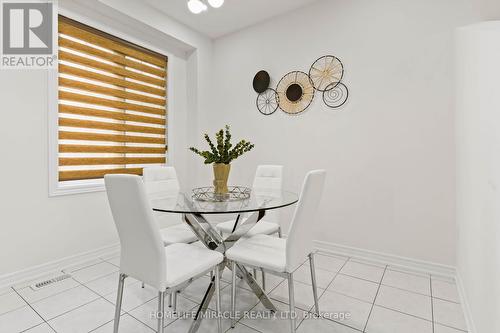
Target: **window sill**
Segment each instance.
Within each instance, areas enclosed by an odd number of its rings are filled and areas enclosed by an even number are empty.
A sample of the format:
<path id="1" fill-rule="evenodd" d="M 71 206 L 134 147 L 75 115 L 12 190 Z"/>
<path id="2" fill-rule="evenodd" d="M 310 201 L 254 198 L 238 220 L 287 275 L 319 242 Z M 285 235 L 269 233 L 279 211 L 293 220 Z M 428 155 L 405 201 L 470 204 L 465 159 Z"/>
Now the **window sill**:
<path id="1" fill-rule="evenodd" d="M 49 196 L 51 197 L 67 195 L 79 194 L 83 193 L 100 192 L 105 191 L 105 188 L 103 179 L 99 179 L 91 181 L 77 181 L 63 182 L 59 182 L 49 189 Z"/>

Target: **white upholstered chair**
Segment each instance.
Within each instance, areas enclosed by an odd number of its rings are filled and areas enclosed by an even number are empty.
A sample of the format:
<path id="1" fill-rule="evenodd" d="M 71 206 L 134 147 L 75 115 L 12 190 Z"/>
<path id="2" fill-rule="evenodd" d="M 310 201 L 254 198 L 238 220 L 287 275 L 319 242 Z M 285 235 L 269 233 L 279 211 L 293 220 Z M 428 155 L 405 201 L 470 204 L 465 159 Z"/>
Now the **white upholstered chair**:
<path id="1" fill-rule="evenodd" d="M 259 165 L 257 168 L 252 187 L 252 191 L 275 191 L 279 192 L 282 190 L 283 176 L 283 166 L 279 165 Z M 259 234 L 271 235 L 276 234 L 281 238 L 281 230 L 279 222 L 280 215 L 280 209 L 267 211 L 264 219 L 260 221 L 251 229 L 247 233 L 244 237 L 250 237 Z M 232 234 L 234 226 L 234 221 L 228 221 L 217 224 L 217 228 L 221 234 Z"/>
<path id="2" fill-rule="evenodd" d="M 176 172 L 174 167 L 160 166 L 152 166 L 143 169 L 143 179 L 149 199 L 153 199 L 157 197 L 172 195 L 177 194 L 180 188 Z M 196 236 L 187 224 L 183 222 L 178 214 L 171 214 L 159 212 L 154 212 L 156 218 L 158 222 L 162 227 L 161 232 L 162 238 L 166 246 L 167 245 L 178 243 L 192 243 L 198 240 Z"/>
<path id="3" fill-rule="evenodd" d="M 288 233 L 288 239 L 273 237 L 266 235 L 255 235 L 249 238 L 240 240 L 232 247 L 226 251 L 226 256 L 231 262 L 233 274 L 232 279 L 232 290 L 231 305 L 233 318 L 235 313 L 235 295 L 236 291 L 235 280 L 236 262 L 251 267 L 260 269 L 270 273 L 284 277 L 288 279 L 290 314 L 295 311 L 293 275 L 294 270 L 302 264 L 305 258 L 309 257 L 313 293 L 316 313 L 319 315 L 319 311 L 313 253 L 313 232 L 316 222 L 316 213 L 322 194 L 326 174 L 325 170 L 315 170 L 309 172 L 305 177 L 300 196 Z M 291 324 L 291 333 L 295 332 L 296 326 L 295 317 L 290 315 Z"/>
<path id="4" fill-rule="evenodd" d="M 106 175 L 104 179 L 109 203 L 115 224 L 119 235 L 121 251 L 119 280 L 115 313 L 114 333 L 118 333 L 124 284 L 124 280 L 129 276 L 142 281 L 158 290 L 158 332 L 164 333 L 164 298 L 166 294 L 174 293 L 183 288 L 193 278 L 204 275 L 208 272 L 213 272 L 215 276 L 216 298 L 216 310 L 220 315 L 219 265 L 223 260 L 223 255 L 218 252 L 205 249 L 189 244 L 174 244 L 165 247 L 160 235 L 159 228 L 148 199 L 143 182 L 138 175 Z M 222 333 L 221 320 L 218 320 L 218 332 Z"/>

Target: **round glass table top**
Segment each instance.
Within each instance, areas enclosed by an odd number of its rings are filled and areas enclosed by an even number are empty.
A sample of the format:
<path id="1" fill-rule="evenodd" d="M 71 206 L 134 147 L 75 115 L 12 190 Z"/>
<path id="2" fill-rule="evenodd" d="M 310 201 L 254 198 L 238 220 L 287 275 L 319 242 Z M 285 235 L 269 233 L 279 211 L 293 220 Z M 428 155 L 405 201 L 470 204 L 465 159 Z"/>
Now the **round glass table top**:
<path id="1" fill-rule="evenodd" d="M 273 191 L 251 190 L 249 199 L 217 202 L 207 201 L 200 201 L 193 198 L 193 192 L 189 190 L 172 193 L 155 194 L 150 201 L 152 207 L 154 211 L 174 213 L 212 214 L 239 213 L 250 212 L 275 209 L 285 207 L 293 204 L 298 201 L 298 195 L 294 193 L 286 191 Z"/>

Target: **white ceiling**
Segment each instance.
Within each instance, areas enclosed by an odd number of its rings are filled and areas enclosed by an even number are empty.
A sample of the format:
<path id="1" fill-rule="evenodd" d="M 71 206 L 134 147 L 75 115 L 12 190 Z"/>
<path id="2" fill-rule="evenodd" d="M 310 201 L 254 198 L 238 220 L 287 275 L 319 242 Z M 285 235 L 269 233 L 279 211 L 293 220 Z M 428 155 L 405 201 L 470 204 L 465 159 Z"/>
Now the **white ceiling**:
<path id="1" fill-rule="evenodd" d="M 226 0 L 223 6 L 217 9 L 211 8 L 200 14 L 192 14 L 187 8 L 187 0 L 142 0 L 153 7 L 163 12 L 172 18 L 199 32 L 212 38 L 217 38 L 255 24 L 286 12 L 305 6 L 319 0 Z M 207 4 L 206 0 L 202 0 Z"/>

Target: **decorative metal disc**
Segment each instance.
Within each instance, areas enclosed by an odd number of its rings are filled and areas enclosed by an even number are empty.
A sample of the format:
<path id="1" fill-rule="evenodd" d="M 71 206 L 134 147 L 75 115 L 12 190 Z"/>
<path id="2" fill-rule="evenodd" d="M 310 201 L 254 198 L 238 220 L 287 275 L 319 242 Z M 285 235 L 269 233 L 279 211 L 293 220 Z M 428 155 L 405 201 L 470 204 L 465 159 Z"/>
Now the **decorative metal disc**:
<path id="1" fill-rule="evenodd" d="M 340 60 L 336 57 L 331 55 L 326 55 L 316 60 L 311 66 L 309 72 L 309 77 L 315 89 L 319 91 L 323 92 L 327 90 L 332 89 L 341 81 L 344 73 L 343 65 Z"/>
<path id="2" fill-rule="evenodd" d="M 331 108 L 337 108 L 343 105 L 347 101 L 349 93 L 347 87 L 342 83 L 338 83 L 332 88 L 324 91 L 322 95 L 323 100 L 326 105 Z"/>
<path id="3" fill-rule="evenodd" d="M 299 71 L 294 71 L 286 74 L 279 82 L 276 89 L 278 96 L 278 105 L 283 111 L 289 114 L 297 114 L 304 111 L 311 103 L 314 97 L 314 88 L 306 73 Z"/>
<path id="4" fill-rule="evenodd" d="M 258 93 L 262 93 L 269 87 L 270 79 L 268 72 L 262 70 L 258 72 L 257 72 L 253 80 L 253 86 L 254 90 Z"/>
<path id="5" fill-rule="evenodd" d="M 279 104 L 279 98 L 277 92 L 273 88 L 268 88 L 263 92 L 258 95 L 256 101 L 256 105 L 260 113 L 266 115 L 270 115 L 274 113 L 277 109 Z"/>

